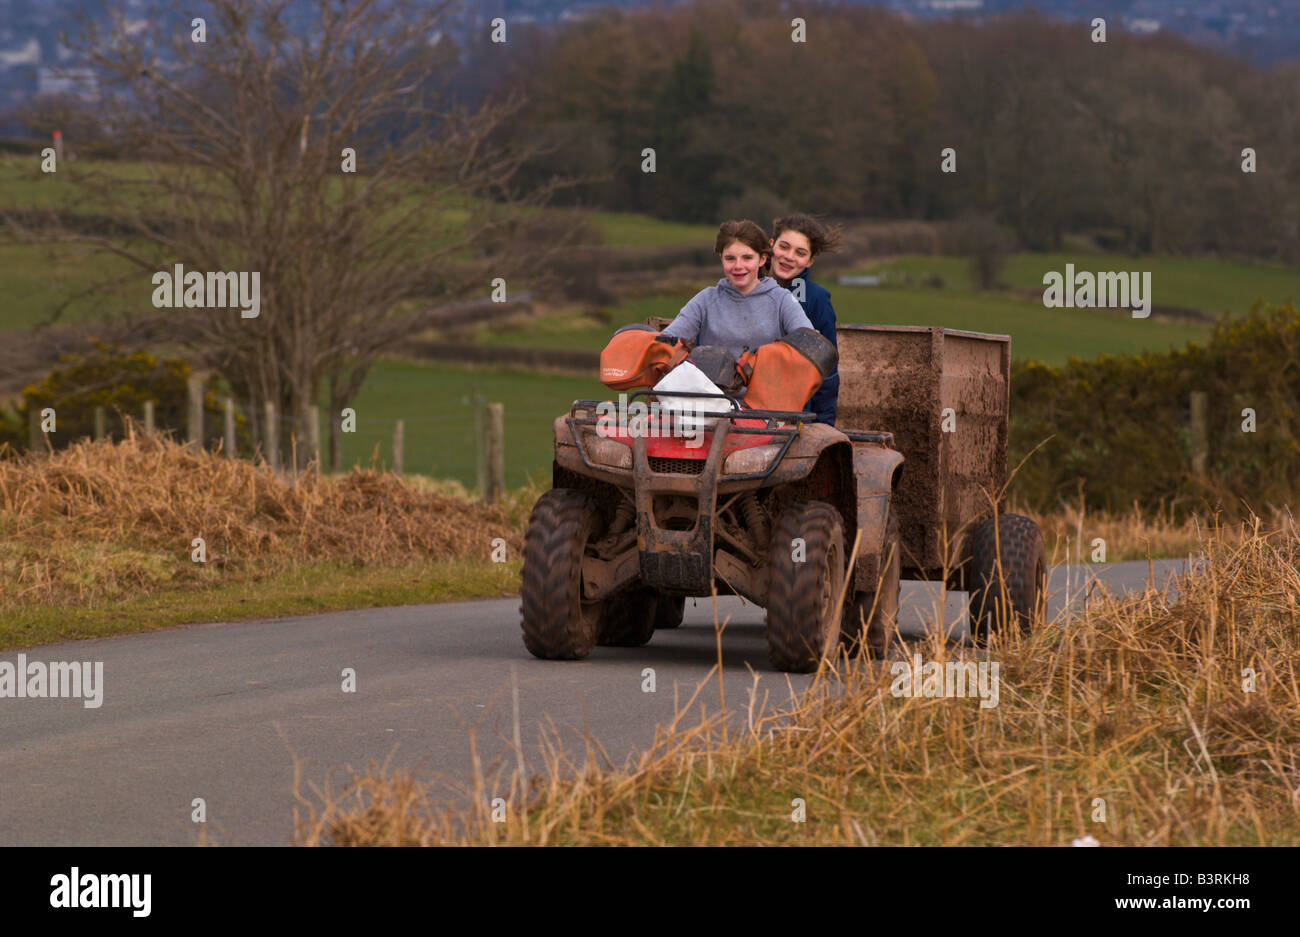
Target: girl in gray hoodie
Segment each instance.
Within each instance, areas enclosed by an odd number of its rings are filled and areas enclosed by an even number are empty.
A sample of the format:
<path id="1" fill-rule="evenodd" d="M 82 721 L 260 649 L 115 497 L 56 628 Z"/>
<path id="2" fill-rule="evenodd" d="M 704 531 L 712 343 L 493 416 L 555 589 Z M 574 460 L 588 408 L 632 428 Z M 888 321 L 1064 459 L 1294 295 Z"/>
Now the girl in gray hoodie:
<path id="1" fill-rule="evenodd" d="M 777 340 L 798 328 L 813 328 L 812 324 L 792 294 L 773 279 L 759 274 L 772 248 L 765 233 L 753 220 L 726 221 L 719 227 L 714 250 L 720 257 L 724 274 L 717 284 L 700 291 L 682 309 L 663 333 L 703 345 L 722 346 L 738 358 L 743 352 Z"/>

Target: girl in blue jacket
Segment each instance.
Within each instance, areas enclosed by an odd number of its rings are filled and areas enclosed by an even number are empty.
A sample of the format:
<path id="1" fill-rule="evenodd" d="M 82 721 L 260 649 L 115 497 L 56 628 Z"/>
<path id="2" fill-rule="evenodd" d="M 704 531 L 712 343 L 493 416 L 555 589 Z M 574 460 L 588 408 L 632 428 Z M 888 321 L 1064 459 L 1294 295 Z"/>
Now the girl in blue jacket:
<path id="1" fill-rule="evenodd" d="M 790 290 L 805 312 L 813 327 L 832 343 L 836 344 L 836 319 L 829 292 L 810 278 L 807 272 L 819 253 L 836 250 L 840 242 L 840 229 L 825 225 L 808 215 L 797 214 L 774 219 L 771 240 L 771 275 L 779 285 Z M 839 377 L 837 369 L 824 382 L 804 408 L 817 414 L 818 421 L 834 425 L 837 412 Z"/>

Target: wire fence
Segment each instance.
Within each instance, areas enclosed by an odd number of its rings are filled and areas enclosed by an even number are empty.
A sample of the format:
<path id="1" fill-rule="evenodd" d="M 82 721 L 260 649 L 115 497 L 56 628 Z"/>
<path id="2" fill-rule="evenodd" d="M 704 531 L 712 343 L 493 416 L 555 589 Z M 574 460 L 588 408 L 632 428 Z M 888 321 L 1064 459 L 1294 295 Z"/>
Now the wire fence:
<path id="1" fill-rule="evenodd" d="M 100 406 L 77 419 L 59 413 L 57 436 L 53 425 L 43 428 L 40 410 L 30 412 L 30 449 L 44 452 L 68 436 L 65 427 L 75 424 L 78 433 L 95 438 L 123 438 L 129 431 L 166 433 L 191 445 L 265 463 L 289 472 L 317 468 L 329 472 L 363 468 L 429 476 L 458 482 L 472 492 L 490 496 L 505 488 L 549 482 L 553 457 L 553 424 L 575 398 L 592 395 L 585 381 L 521 381 L 513 376 L 482 391 L 474 380 L 467 386 L 407 386 L 402 375 L 367 392 L 360 402 L 335 415 L 318 406 L 297 418 L 288 418 L 275 407 L 224 397 L 214 398 L 198 375 L 189 382 L 184 403 L 144 401 L 138 413 Z M 278 442 L 268 447 L 268 437 Z"/>
<path id="2" fill-rule="evenodd" d="M 195 446 L 265 463 L 281 471 L 347 471 L 356 467 L 456 481 L 491 502 L 506 488 L 531 484 L 549 476 L 556 408 L 537 406 L 514 408 L 507 412 L 503 404 L 480 398 L 456 411 L 396 417 L 389 412 L 376 418 L 364 410 L 327 417 L 314 405 L 305 418 L 286 422 L 276 407 L 268 404 L 259 409 L 222 397 L 215 415 L 209 398 L 205 409 L 201 386 L 191 389 L 185 429 L 156 423 L 157 402 L 146 401 L 141 411 L 135 414 L 100 406 L 93 409 L 91 439 L 123 438 L 129 433 L 166 434 Z M 41 410 L 31 410 L 29 448 L 35 452 L 47 451 L 56 443 L 57 422 L 49 426 Z M 268 435 L 279 443 L 268 447 Z"/>

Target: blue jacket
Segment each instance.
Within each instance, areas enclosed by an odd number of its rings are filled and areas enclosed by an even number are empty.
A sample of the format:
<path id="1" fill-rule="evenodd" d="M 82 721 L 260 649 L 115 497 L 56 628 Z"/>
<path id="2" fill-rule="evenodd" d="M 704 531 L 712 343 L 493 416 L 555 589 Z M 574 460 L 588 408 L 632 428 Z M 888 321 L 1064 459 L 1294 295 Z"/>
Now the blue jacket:
<path id="1" fill-rule="evenodd" d="M 836 330 L 836 319 L 829 291 L 812 280 L 804 269 L 791 280 L 792 293 L 798 278 L 804 281 L 804 298 L 800 303 L 813 327 L 837 347 Z M 817 414 L 818 422 L 834 425 L 837 413 L 839 382 L 838 368 L 826 379 L 804 408 Z"/>

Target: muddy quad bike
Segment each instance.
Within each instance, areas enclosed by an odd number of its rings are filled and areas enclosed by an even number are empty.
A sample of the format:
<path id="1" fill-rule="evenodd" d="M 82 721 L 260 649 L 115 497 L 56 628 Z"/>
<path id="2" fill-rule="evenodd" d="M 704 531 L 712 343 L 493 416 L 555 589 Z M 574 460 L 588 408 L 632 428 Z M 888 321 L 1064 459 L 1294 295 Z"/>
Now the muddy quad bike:
<path id="1" fill-rule="evenodd" d="M 838 328 L 839 428 L 819 423 L 801 405 L 835 364 L 821 347 L 788 335 L 779 353 L 757 361 L 750 352 L 736 365 L 750 383 L 744 401 L 721 390 L 711 396 L 725 408 L 696 421 L 695 439 L 675 432 L 674 392 L 640 390 L 623 399 L 628 414 L 642 404 L 646 418 L 610 424 L 613 401 L 580 400 L 555 421 L 553 489 L 543 494 L 530 516 L 523 559 L 521 619 L 525 647 L 540 659 L 581 659 L 596 645 L 642 646 L 660 629 L 679 626 L 687 596 L 739 595 L 765 608 L 769 659 L 777 670 L 809 672 L 843 648 L 883 655 L 898 618 L 900 578 L 938 580 L 970 593 L 971 634 L 977 641 L 1012 626 L 1027 631 L 1043 614 L 1046 572 L 1043 539 L 1032 520 L 999 511 L 1006 473 L 1009 337 L 934 328 L 842 325 Z M 663 346 L 662 335 L 616 336 L 648 348 L 621 384 L 601 371 L 609 387 L 650 385 L 692 351 Z M 716 385 L 727 384 L 726 366 L 709 373 Z M 643 329 L 654 333 L 668 321 L 651 319 Z M 801 355 L 816 364 L 813 375 L 801 370 Z M 706 370 L 718 363 L 694 350 Z M 762 406 L 783 399 L 784 409 Z"/>

